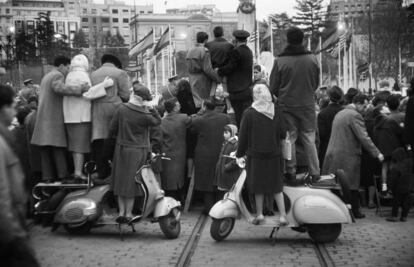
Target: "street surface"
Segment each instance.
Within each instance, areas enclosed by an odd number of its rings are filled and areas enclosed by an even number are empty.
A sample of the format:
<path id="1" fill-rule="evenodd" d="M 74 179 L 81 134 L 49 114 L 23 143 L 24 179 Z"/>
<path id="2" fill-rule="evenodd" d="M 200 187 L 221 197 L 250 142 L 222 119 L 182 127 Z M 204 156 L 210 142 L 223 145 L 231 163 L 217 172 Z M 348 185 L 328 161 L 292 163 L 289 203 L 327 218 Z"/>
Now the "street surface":
<path id="1" fill-rule="evenodd" d="M 153 224 L 147 222 L 135 225 L 138 232 L 134 233 L 124 226 L 124 241 L 121 240 L 116 227 L 108 226 L 93 229 L 88 236 L 69 236 L 62 227 L 57 232 L 51 233 L 49 228 L 43 228 L 36 225 L 31 229 L 32 238 L 41 266 L 57 266 L 61 267 L 88 266 L 110 267 L 115 266 L 123 267 L 132 266 L 178 266 L 202 266 L 362 266 L 414 266 L 414 211 L 410 212 L 407 223 L 399 222 L 395 223 L 385 222 L 385 217 L 375 216 L 375 210 L 363 210 L 367 217 L 351 225 L 344 225 L 341 236 L 335 243 L 320 245 L 315 244 L 306 233 L 300 233 L 287 229 L 281 229 L 277 234 L 277 239 L 274 246 L 268 237 L 272 228 L 261 228 L 252 226 L 241 220 L 236 221 L 234 229 L 228 238 L 221 242 L 215 242 L 209 235 L 211 219 L 204 220 L 200 213 L 195 211 L 182 215 L 182 226 L 180 238 L 173 240 L 166 240 L 157 223 Z M 385 215 L 389 214 L 391 208 L 385 208 Z"/>

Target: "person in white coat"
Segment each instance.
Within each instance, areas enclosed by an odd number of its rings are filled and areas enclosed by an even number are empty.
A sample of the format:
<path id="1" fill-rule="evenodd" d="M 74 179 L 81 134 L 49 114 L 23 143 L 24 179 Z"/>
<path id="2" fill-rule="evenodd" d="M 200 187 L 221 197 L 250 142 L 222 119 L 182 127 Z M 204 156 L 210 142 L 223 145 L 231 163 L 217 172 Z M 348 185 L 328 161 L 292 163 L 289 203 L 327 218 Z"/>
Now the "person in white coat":
<path id="1" fill-rule="evenodd" d="M 82 172 L 82 168 L 84 161 L 84 155 L 90 152 L 91 126 L 91 101 L 81 96 L 64 96 L 63 101 L 63 105 L 64 121 L 67 133 L 68 141 L 68 150 L 72 153 L 74 166 L 74 178 L 78 178 L 85 179 L 85 178 Z M 71 61 L 71 66 L 70 71 L 66 77 L 65 84 L 72 86 L 84 84 L 86 83 L 91 87 L 91 81 L 89 77 L 89 64 L 88 59 L 85 55 L 79 54 L 74 57 Z"/>

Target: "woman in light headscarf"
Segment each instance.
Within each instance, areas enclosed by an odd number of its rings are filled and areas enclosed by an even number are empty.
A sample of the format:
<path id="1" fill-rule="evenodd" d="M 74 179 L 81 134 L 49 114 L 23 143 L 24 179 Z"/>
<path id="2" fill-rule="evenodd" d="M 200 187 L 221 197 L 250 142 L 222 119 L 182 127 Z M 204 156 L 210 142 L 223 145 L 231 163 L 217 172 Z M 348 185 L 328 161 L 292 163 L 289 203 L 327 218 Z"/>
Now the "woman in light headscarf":
<path id="1" fill-rule="evenodd" d="M 275 111 L 275 106 L 272 100 L 271 94 L 267 86 L 263 84 L 256 84 L 253 89 L 253 103 L 251 107 L 245 111 L 241 123 L 238 149 L 236 155 L 238 161 L 243 161 L 245 156 L 247 157 L 246 167 L 247 175 L 247 187 L 250 194 L 254 194 L 256 205 L 257 217 L 253 220 L 253 224 L 259 224 L 264 220 L 263 209 L 264 195 L 269 194 L 273 195 L 278 207 L 280 214 L 280 225 L 288 225 L 283 196 L 283 182 L 281 141 L 283 137 L 284 132 L 281 128 L 280 119 L 278 115 Z"/>
<path id="2" fill-rule="evenodd" d="M 72 153 L 74 166 L 74 178 L 76 179 L 85 181 L 86 177 L 82 174 L 82 169 L 84 161 L 84 155 L 90 152 L 91 124 L 91 101 L 81 96 L 64 96 L 63 101 L 63 109 L 64 119 L 68 140 L 68 150 Z M 89 63 L 88 59 L 85 55 L 79 54 L 74 57 L 71 61 L 70 71 L 66 77 L 65 84 L 73 86 L 81 85 L 86 83 L 91 87 L 91 81 L 89 77 Z"/>

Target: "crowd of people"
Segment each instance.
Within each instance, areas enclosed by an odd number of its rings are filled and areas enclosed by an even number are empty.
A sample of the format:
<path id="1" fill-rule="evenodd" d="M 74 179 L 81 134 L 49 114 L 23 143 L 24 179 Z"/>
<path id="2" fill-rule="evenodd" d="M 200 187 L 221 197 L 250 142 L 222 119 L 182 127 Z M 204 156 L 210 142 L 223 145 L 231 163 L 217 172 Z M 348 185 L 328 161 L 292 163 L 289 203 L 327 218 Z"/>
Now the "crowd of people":
<path id="1" fill-rule="evenodd" d="M 412 154 L 408 147 L 414 148 L 413 78 L 408 98 L 404 99 L 387 91 L 369 97 L 359 90 L 350 87 L 345 95 L 340 87 L 333 86 L 318 98 L 315 93 L 319 84 L 319 68 L 315 56 L 302 45 L 304 37 L 302 30 L 294 27 L 287 30 L 287 48 L 275 59 L 271 70 L 254 62 L 253 55 L 247 44 L 249 33 L 243 30 L 235 30 L 233 44 L 223 38 L 223 28 L 215 27 L 213 40 L 208 43 L 208 33 L 198 32 L 196 37 L 197 43 L 187 54 L 188 78 L 171 77 L 158 102 L 154 104 L 150 90 L 137 80 L 131 83 L 117 56 L 107 54 L 102 57 L 100 68 L 90 73 L 90 62 L 86 56 L 78 55 L 71 59 L 61 56 L 56 57 L 53 70 L 44 76 L 39 89 L 34 87 L 31 80 L 25 81 L 25 88 L 18 93 L 17 111 L 13 88 L 0 85 L 0 112 L 1 118 L 0 139 L 1 205 L 5 205 L 1 217 L 2 246 L 14 238 L 24 237 L 24 227 L 20 220 L 28 199 L 23 192 L 28 192 L 38 182 L 69 182 L 84 183 L 86 178 L 82 168 L 87 159 L 97 162 L 97 172 L 92 176 L 95 183 L 109 182 L 117 199 L 119 215 L 116 219 L 119 223 L 127 222 L 133 218 L 135 200 L 144 194 L 134 179 L 136 171 L 144 164 L 151 153 L 165 153 L 171 160 L 161 160 L 152 166 L 166 195 L 184 200 L 190 177 L 194 177 L 195 195 L 203 199 L 205 213 L 236 181 L 241 171 L 239 164 L 246 163 L 248 193 L 254 196 L 256 215 L 253 223 L 260 224 L 265 215 L 273 212 L 273 205 L 267 205 L 266 196 L 277 202 L 281 224 L 287 224 L 283 194 L 283 182 L 295 182 L 297 172 L 309 171 L 313 182 L 317 182 L 322 174 L 329 174 L 343 168 L 351 191 L 351 204 L 355 218 L 365 217 L 360 211 L 360 186 L 368 189 L 368 207 L 374 208 L 375 179 L 380 178 L 381 190 L 394 196 L 391 221 L 405 221 L 412 202 L 412 193 L 414 182 Z M 282 153 L 283 140 L 290 139 L 292 146 L 291 158 Z M 7 130 L 15 116 L 18 120 L 12 131 Z M 23 167 L 24 173 L 20 173 L 19 162 Z M 398 210 L 401 205 L 402 211 L 398 219 Z"/>

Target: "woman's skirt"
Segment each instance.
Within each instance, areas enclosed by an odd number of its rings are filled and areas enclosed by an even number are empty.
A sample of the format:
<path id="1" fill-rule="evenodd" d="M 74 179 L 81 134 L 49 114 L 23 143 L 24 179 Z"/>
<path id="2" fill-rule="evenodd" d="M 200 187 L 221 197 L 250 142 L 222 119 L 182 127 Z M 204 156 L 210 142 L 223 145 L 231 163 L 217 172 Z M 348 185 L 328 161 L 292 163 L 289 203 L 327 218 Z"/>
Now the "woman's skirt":
<path id="1" fill-rule="evenodd" d="M 65 124 L 67 133 L 68 141 L 68 150 L 72 152 L 79 153 L 90 153 L 90 148 L 91 142 L 90 144 L 91 136 L 91 123 L 89 122 L 85 122 L 83 123 L 67 123 Z"/>
<path id="2" fill-rule="evenodd" d="M 111 185 L 114 192 L 114 195 L 129 198 L 131 198 L 139 196 L 143 196 L 143 192 L 141 186 L 135 181 L 135 177 L 138 170 L 145 164 L 149 150 L 148 148 L 135 148 L 121 145 L 117 144 L 115 148 L 112 170 L 111 181 Z"/>
<path id="3" fill-rule="evenodd" d="M 272 194 L 279 193 L 283 191 L 283 186 L 282 157 L 278 156 L 278 157 L 262 159 L 263 158 L 255 158 L 248 156 L 247 161 L 246 169 L 247 173 L 247 189 L 250 194 Z"/>

